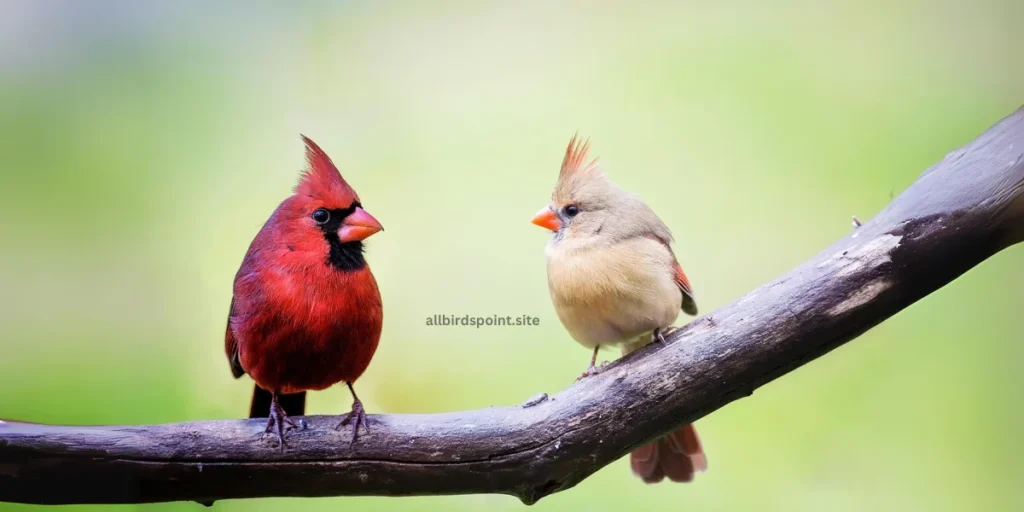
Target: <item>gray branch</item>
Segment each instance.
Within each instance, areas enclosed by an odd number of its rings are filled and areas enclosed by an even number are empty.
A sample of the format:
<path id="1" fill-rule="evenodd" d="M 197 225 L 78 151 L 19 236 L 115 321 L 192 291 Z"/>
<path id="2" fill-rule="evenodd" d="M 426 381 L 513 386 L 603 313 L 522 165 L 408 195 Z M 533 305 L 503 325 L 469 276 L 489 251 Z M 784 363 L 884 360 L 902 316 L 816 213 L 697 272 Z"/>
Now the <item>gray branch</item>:
<path id="1" fill-rule="evenodd" d="M 1024 239 L 1024 107 L 931 168 L 878 215 L 799 267 L 673 333 L 666 344 L 655 344 L 613 363 L 606 371 L 543 400 L 532 400 L 522 405 L 443 414 L 370 416 L 371 431 L 350 448 L 347 434 L 333 430 L 337 417 L 307 417 L 310 429 L 290 433 L 288 450 L 281 452 L 259 438 L 264 420 L 238 420 L 143 426 L 53 426 L 13 422 L 0 423 L 0 500 L 27 503 L 130 503 L 291 496 L 383 495 L 390 496 L 495 493 L 515 495 L 528 505 L 549 494 L 568 489 L 645 442 L 714 411 L 852 339 L 939 288 L 1003 248 Z"/>

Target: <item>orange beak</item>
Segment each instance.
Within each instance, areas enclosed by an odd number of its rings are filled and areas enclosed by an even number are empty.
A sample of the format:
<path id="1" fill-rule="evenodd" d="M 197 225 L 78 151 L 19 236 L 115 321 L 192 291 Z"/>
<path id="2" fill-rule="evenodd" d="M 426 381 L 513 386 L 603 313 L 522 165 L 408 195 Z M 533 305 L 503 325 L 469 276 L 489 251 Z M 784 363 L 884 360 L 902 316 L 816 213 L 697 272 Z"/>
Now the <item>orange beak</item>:
<path id="1" fill-rule="evenodd" d="M 340 242 L 348 242 L 361 241 L 382 230 L 381 224 L 372 216 L 360 207 L 357 207 L 353 213 L 346 217 L 337 232 Z"/>
<path id="2" fill-rule="evenodd" d="M 536 225 L 557 232 L 562 226 L 561 222 L 553 210 L 549 207 L 543 207 L 533 218 L 531 222 Z"/>

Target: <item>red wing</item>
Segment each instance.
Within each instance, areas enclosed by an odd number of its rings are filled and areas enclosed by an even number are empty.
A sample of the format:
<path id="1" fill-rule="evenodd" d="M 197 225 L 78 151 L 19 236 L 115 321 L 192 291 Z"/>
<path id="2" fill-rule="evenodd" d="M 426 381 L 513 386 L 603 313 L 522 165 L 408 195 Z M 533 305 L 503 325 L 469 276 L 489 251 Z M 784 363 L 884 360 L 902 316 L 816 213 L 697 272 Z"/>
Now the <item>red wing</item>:
<path id="1" fill-rule="evenodd" d="M 676 283 L 683 293 L 682 310 L 688 314 L 693 315 L 697 315 L 698 309 L 694 297 L 694 293 L 687 277 L 682 269 L 681 265 L 676 260 L 674 271 L 674 278 Z"/>
<path id="2" fill-rule="evenodd" d="M 235 378 L 241 377 L 245 372 L 241 365 L 239 355 L 237 341 L 233 333 L 231 326 L 231 317 L 234 313 L 234 299 L 232 299 L 230 308 L 225 337 L 225 348 L 227 357 L 231 368 L 232 374 Z"/>
<path id="3" fill-rule="evenodd" d="M 654 235 L 649 235 L 649 237 L 662 243 L 669 251 L 672 256 L 674 265 L 673 273 L 675 282 L 682 292 L 683 296 L 682 300 L 681 309 L 686 313 L 692 315 L 696 315 L 698 311 L 692 287 L 680 264 L 678 262 L 668 242 Z"/>
<path id="4" fill-rule="evenodd" d="M 265 228 L 259 231 L 250 246 L 235 277 L 232 287 L 233 293 L 228 316 L 225 337 L 225 350 L 233 376 L 239 378 L 246 373 L 240 362 L 239 342 L 232 328 L 232 318 L 240 316 L 244 319 L 252 301 L 245 299 L 260 294 L 259 282 L 255 277 L 259 249 L 267 244 L 268 236 Z M 248 285 L 240 289 L 240 283 L 244 283 Z"/>
<path id="5" fill-rule="evenodd" d="M 692 297 L 693 293 L 691 285 L 680 264 L 676 260 L 674 271 L 674 277 L 676 283 L 684 293 Z"/>

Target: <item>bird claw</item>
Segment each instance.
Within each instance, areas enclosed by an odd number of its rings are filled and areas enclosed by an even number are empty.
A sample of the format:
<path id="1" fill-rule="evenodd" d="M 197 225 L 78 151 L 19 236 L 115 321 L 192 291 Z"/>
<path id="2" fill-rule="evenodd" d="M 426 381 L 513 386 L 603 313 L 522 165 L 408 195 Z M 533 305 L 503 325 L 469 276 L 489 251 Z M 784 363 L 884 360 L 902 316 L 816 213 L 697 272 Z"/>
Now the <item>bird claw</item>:
<path id="1" fill-rule="evenodd" d="M 578 382 L 584 379 L 598 374 L 605 370 L 609 363 L 605 361 L 598 366 L 592 365 L 588 367 L 586 371 L 581 374 L 575 381 Z"/>
<path id="2" fill-rule="evenodd" d="M 284 439 L 284 434 L 287 429 L 274 429 L 277 423 L 274 417 L 271 416 L 265 429 L 259 435 L 261 440 L 265 439 L 267 434 L 276 434 L 280 450 L 283 451 L 287 445 Z"/>
<path id="3" fill-rule="evenodd" d="M 290 430 L 299 428 L 299 424 L 287 416 L 283 410 L 277 405 L 276 400 L 271 403 L 270 410 L 270 415 L 266 426 L 264 430 L 260 435 L 261 439 L 268 434 L 276 433 L 279 444 L 279 448 L 283 451 L 287 445 L 284 439 L 284 434 Z"/>
<path id="4" fill-rule="evenodd" d="M 285 422 L 284 432 L 285 432 L 295 429 L 307 430 L 307 425 L 305 420 L 301 420 L 297 423 L 289 417 L 283 416 L 284 424 Z M 261 435 L 274 432 L 274 427 L 276 423 L 276 419 L 272 416 L 268 419 L 268 423 L 265 429 Z"/>
<path id="5" fill-rule="evenodd" d="M 667 327 L 665 328 L 661 328 L 655 329 L 651 336 L 652 337 L 651 341 L 654 342 L 666 343 L 666 336 L 677 330 L 677 327 Z"/>
<path id="6" fill-rule="evenodd" d="M 358 437 L 360 426 L 366 433 L 370 432 L 367 416 L 360 400 L 356 399 L 353 403 L 351 412 L 334 428 L 338 430 L 352 422 L 353 424 L 353 433 L 350 442 L 350 448 L 353 446 Z"/>

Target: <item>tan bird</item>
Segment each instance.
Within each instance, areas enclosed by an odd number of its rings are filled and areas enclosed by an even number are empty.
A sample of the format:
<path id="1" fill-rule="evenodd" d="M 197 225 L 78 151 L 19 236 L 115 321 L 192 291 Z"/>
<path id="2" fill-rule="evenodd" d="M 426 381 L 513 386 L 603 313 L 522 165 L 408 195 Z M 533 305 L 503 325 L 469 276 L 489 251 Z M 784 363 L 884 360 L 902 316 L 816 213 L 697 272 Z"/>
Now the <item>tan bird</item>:
<path id="1" fill-rule="evenodd" d="M 697 308 L 691 287 L 670 246 L 673 239 L 669 229 L 645 203 L 609 180 L 595 159 L 587 163 L 588 143 L 580 142 L 574 135 L 566 151 L 550 204 L 537 213 L 532 222 L 555 233 L 546 247 L 549 290 L 559 319 L 575 340 L 593 351 L 590 365 L 579 380 L 602 371 L 594 365 L 600 348 L 620 346 L 623 356 L 656 340 L 662 341 L 681 311 L 696 316 Z M 696 471 L 704 471 L 708 465 L 693 424 L 686 426 L 632 452 L 630 456 L 632 472 L 648 483 L 656 483 L 667 477 L 674 482 L 690 482 Z"/>

